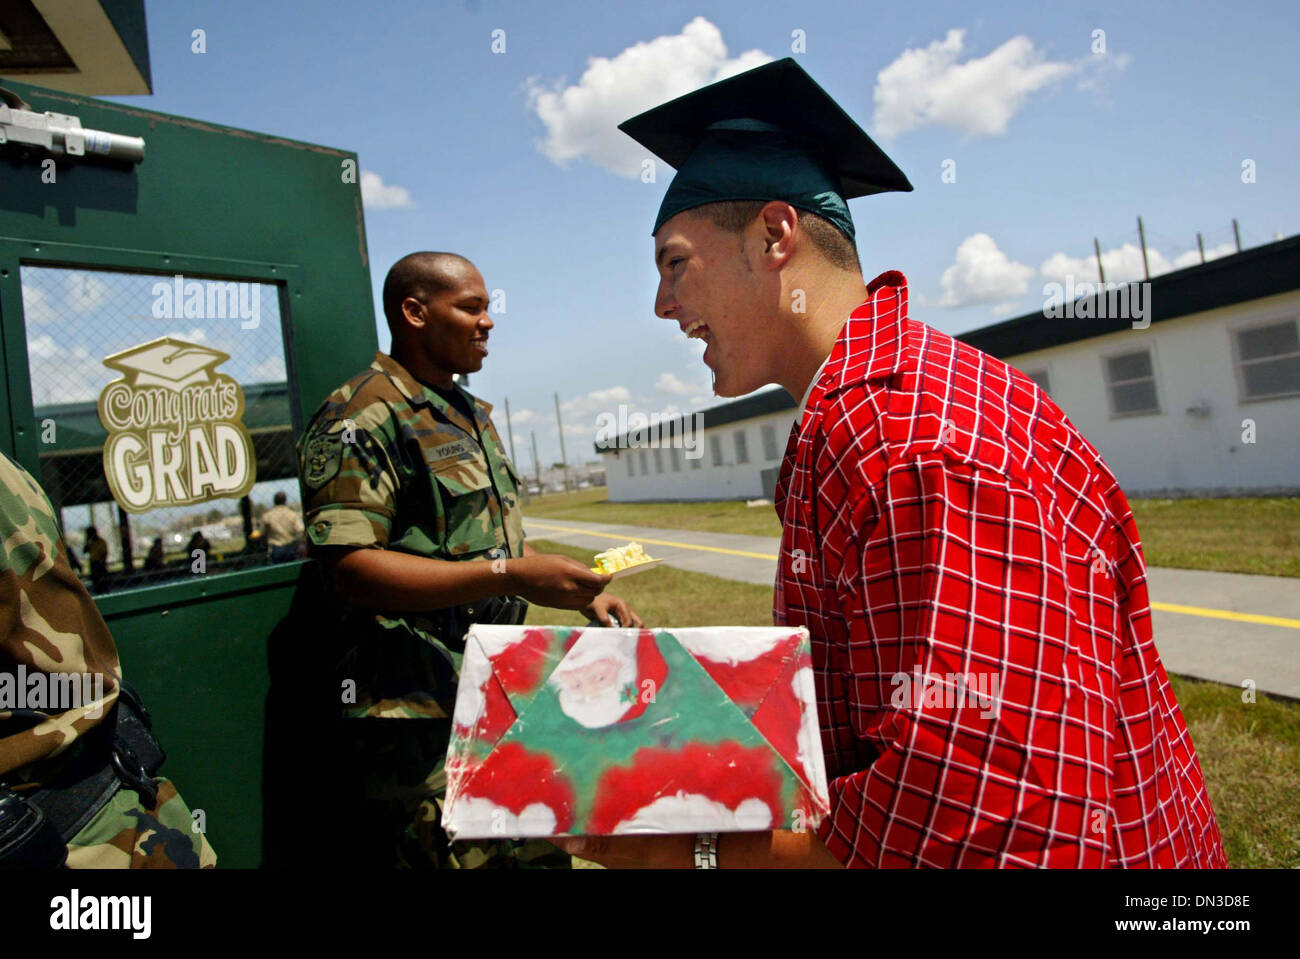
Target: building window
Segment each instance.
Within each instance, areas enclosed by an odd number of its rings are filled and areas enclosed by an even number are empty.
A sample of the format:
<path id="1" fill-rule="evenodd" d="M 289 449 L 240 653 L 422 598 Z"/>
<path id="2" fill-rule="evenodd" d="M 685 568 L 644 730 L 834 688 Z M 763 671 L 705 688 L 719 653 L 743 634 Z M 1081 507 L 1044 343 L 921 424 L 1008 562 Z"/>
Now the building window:
<path id="1" fill-rule="evenodd" d="M 723 466 L 723 456 L 720 438 L 717 434 L 710 436 L 710 444 L 712 455 L 712 465 L 716 467 Z"/>
<path id="2" fill-rule="evenodd" d="M 779 458 L 777 444 L 776 431 L 774 425 L 770 424 L 764 424 L 761 431 L 764 450 L 764 456 L 765 460 L 770 462 Z"/>
<path id="3" fill-rule="evenodd" d="M 649 475 L 649 470 L 647 456 L 645 450 L 639 450 L 639 462 L 642 475 Z"/>
<path id="4" fill-rule="evenodd" d="M 740 464 L 748 463 L 747 443 L 747 439 L 744 429 L 734 431 L 733 435 L 735 444 L 736 462 Z"/>
<path id="5" fill-rule="evenodd" d="M 661 474 L 663 473 L 662 451 L 657 447 L 652 450 L 656 473 Z"/>
<path id="6" fill-rule="evenodd" d="M 1027 377 L 1034 381 L 1044 393 L 1050 394 L 1050 381 L 1048 372 L 1046 368 L 1023 371 Z"/>
<path id="7" fill-rule="evenodd" d="M 634 459 L 631 453 L 629 451 L 627 462 L 627 475 L 630 477 L 635 475 L 634 463 Z"/>
<path id="8" fill-rule="evenodd" d="M 1107 357 L 1104 361 L 1112 415 L 1116 417 L 1160 412 L 1150 349 L 1143 349 Z"/>
<path id="9" fill-rule="evenodd" d="M 20 272 L 35 430 L 41 438 L 37 476 L 58 514 L 68 543 L 90 575 L 85 584 L 93 594 L 192 579 L 193 550 L 203 548 L 209 577 L 271 562 L 262 517 L 283 493 L 288 507 L 300 513 L 299 462 L 293 432 L 279 286 L 258 280 L 198 278 L 109 270 L 23 265 Z M 180 434 L 162 447 L 147 445 L 164 424 L 151 413 L 123 415 L 110 431 L 97 414 L 102 395 L 113 389 L 118 397 L 144 397 L 149 389 L 176 398 L 237 385 L 243 401 L 238 416 L 228 416 L 195 399 L 166 430 Z M 208 360 L 166 385 L 164 371 L 149 366 L 207 354 Z M 148 349 L 163 336 L 173 342 L 154 346 L 157 358 L 105 364 L 104 360 Z M 138 449 L 118 460 L 130 469 L 105 473 L 105 451 L 128 450 L 134 441 Z M 218 443 L 216 436 L 233 437 L 232 422 L 248 445 Z M 115 488 L 123 475 L 136 481 Z"/>
<path id="10" fill-rule="evenodd" d="M 1300 328 L 1294 318 L 1285 321 L 1236 331 L 1234 337 L 1242 400 L 1272 399 L 1300 394 Z"/>
<path id="11" fill-rule="evenodd" d="M 681 470 L 682 450 L 678 447 L 673 447 L 671 450 L 671 454 L 672 470 L 675 472 L 680 472 Z"/>

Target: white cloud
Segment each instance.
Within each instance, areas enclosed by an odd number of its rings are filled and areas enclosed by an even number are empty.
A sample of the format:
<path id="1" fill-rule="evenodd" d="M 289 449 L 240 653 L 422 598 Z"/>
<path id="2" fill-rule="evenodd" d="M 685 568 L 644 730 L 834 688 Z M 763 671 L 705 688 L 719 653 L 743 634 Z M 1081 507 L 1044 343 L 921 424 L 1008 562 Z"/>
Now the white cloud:
<path id="1" fill-rule="evenodd" d="M 751 50 L 729 59 L 720 29 L 700 15 L 687 24 L 679 34 L 662 36 L 631 46 L 612 58 L 592 57 L 578 83 L 564 87 L 563 80 L 551 88 L 532 78 L 527 83 L 530 106 L 546 126 L 546 136 L 538 145 L 540 150 L 559 166 L 582 156 L 603 167 L 624 176 L 639 176 L 647 151 L 617 129 L 617 124 L 657 104 L 770 61 L 771 57 L 759 50 Z"/>
<path id="2" fill-rule="evenodd" d="M 274 354 L 251 368 L 247 382 L 270 383 L 276 383 L 287 379 L 286 367 L 283 356 Z"/>
<path id="3" fill-rule="evenodd" d="M 103 280 L 91 273 L 77 271 L 68 273 L 65 278 L 67 306 L 75 312 L 83 313 L 88 312 L 104 302 L 107 285 Z"/>
<path id="4" fill-rule="evenodd" d="M 701 388 L 699 385 L 685 382 L 680 379 L 670 372 L 663 372 L 655 383 L 655 388 L 660 391 L 676 395 L 698 394 Z"/>
<path id="5" fill-rule="evenodd" d="M 1068 278 L 1073 277 L 1073 283 L 1098 282 L 1098 270 L 1095 256 L 1073 257 L 1058 251 L 1040 265 L 1040 274 L 1050 282 L 1066 283 Z M 1132 243 L 1125 243 L 1120 247 L 1102 252 L 1102 264 L 1108 283 L 1121 283 L 1144 279 L 1144 271 L 1140 246 Z M 1159 251 L 1148 247 L 1148 260 L 1152 274 L 1168 272 L 1170 268 L 1169 262 Z"/>
<path id="6" fill-rule="evenodd" d="M 1076 82 L 1076 89 L 1092 93 L 1094 101 L 1099 105 L 1108 107 L 1112 105 L 1106 86 L 1109 75 L 1122 73 L 1133 60 L 1127 52 L 1088 57 L 1083 65 L 1089 70 Z"/>
<path id="7" fill-rule="evenodd" d="M 1008 123 L 1031 94 L 1081 69 L 1081 63 L 1047 61 L 1028 36 L 1015 36 L 984 57 L 958 62 L 964 48 L 964 29 L 950 29 L 943 40 L 933 42 L 924 49 L 908 49 L 878 73 L 874 90 L 874 128 L 881 136 L 890 137 L 928 125 L 946 126 L 973 135 L 996 135 L 1006 133 Z"/>
<path id="8" fill-rule="evenodd" d="M 1097 284 L 1099 279 L 1095 254 L 1073 257 L 1058 251 L 1042 263 L 1038 271 L 1048 283 L 1056 283 L 1067 289 L 1073 289 L 1081 284 Z M 1146 275 L 1143 265 L 1141 247 L 1128 241 L 1119 247 L 1103 251 L 1101 257 L 1107 287 L 1143 280 Z M 1200 264 L 1201 260 L 1199 250 L 1193 249 L 1177 255 L 1172 260 L 1155 247 L 1147 246 L 1147 257 L 1150 277 Z M 1205 258 L 1207 262 L 1236 252 L 1235 243 L 1228 242 L 1206 249 Z M 1049 299 L 1053 303 L 1062 299 L 1063 291 L 1053 291 Z"/>
<path id="9" fill-rule="evenodd" d="M 58 348 L 50 335 L 42 335 L 29 339 L 28 345 L 29 358 L 49 358 L 58 354 Z"/>
<path id="10" fill-rule="evenodd" d="M 1201 260 L 1199 250 L 1190 250 L 1175 257 L 1173 261 L 1173 269 L 1180 269 L 1200 264 Z M 1235 243 L 1227 242 L 1205 250 L 1205 262 L 1224 256 L 1237 253 Z"/>
<path id="11" fill-rule="evenodd" d="M 363 203 L 366 208 L 373 209 L 403 208 L 412 206 L 410 191 L 401 186 L 385 184 L 380 175 L 370 171 L 362 171 L 361 176 L 361 190 Z"/>
<path id="12" fill-rule="evenodd" d="M 193 343 L 202 343 L 207 339 L 206 332 L 198 328 L 193 328 L 187 332 L 176 330 L 170 331 L 161 335 L 171 338 Z M 281 360 L 281 367 L 283 370 L 283 364 Z"/>
<path id="13" fill-rule="evenodd" d="M 100 358 L 92 355 L 86 347 L 80 344 L 70 349 L 59 345 L 47 334 L 29 340 L 28 346 L 33 404 L 38 407 L 53 404 L 94 401 L 106 384 L 121 374 L 104 366 Z"/>
<path id="14" fill-rule="evenodd" d="M 33 284 L 25 283 L 22 286 L 23 308 L 25 323 L 28 327 L 53 323 L 58 319 L 58 315 L 53 308 L 49 297 L 43 289 Z"/>
<path id="15" fill-rule="evenodd" d="M 994 312 L 1006 310 L 1010 298 L 1020 297 L 1028 291 L 1028 279 L 1034 275 L 1033 268 L 1010 260 L 997 246 L 996 242 L 986 233 L 977 233 L 965 239 L 958 247 L 954 264 L 945 269 L 940 279 L 942 293 L 937 305 L 945 307 L 959 307 L 981 303 L 995 303 Z"/>
<path id="16" fill-rule="evenodd" d="M 1046 280 L 1063 284 L 1072 276 L 1074 284 L 1099 281 L 1095 254 L 1073 257 L 1058 251 L 1041 264 L 1039 271 Z M 1145 276 L 1140 245 L 1128 241 L 1119 247 L 1103 251 L 1101 257 L 1107 284 L 1144 280 Z M 1199 250 L 1192 249 L 1170 258 L 1154 247 L 1148 246 L 1146 256 L 1151 277 L 1199 264 L 1201 260 Z M 1235 243 L 1228 242 L 1209 248 L 1205 252 L 1206 262 L 1236 252 Z"/>
<path id="17" fill-rule="evenodd" d="M 25 320 L 28 326 L 49 324 L 66 317 L 67 312 L 87 313 L 105 303 L 108 287 L 104 280 L 90 272 L 72 271 L 64 275 L 62 296 L 55 288 L 53 297 L 45 289 L 32 283 L 23 283 L 22 291 Z"/>
<path id="18" fill-rule="evenodd" d="M 509 442 L 508 438 L 512 428 L 518 432 L 523 427 L 536 420 L 536 413 L 528 408 L 514 409 L 510 411 L 510 428 L 507 424 L 504 403 L 494 407 L 491 417 L 500 435 Z M 525 443 L 527 442 L 527 433 L 519 432 L 516 441 L 522 436 Z"/>
<path id="19" fill-rule="evenodd" d="M 592 420 L 601 412 L 609 412 L 617 415 L 618 404 L 628 404 L 632 401 L 630 392 L 626 387 L 617 386 L 607 389 L 594 391 L 563 401 L 560 407 L 566 416 L 586 418 Z"/>

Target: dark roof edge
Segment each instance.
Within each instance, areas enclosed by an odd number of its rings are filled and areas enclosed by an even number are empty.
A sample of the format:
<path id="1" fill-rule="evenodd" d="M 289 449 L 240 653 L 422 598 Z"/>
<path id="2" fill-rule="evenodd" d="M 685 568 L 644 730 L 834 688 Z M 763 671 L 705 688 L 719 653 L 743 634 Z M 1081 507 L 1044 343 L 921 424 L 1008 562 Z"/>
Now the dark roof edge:
<path id="1" fill-rule="evenodd" d="M 118 34 L 123 46 L 134 63 L 150 93 L 153 91 L 144 0 L 99 0 L 101 8 Z"/>

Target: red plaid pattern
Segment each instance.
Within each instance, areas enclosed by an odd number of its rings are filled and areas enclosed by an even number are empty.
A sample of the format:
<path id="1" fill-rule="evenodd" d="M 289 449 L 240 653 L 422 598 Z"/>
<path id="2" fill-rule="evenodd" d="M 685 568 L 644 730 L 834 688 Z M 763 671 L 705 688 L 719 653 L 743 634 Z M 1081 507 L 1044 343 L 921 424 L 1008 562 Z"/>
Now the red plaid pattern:
<path id="1" fill-rule="evenodd" d="M 830 780 L 831 813 L 818 832 L 832 853 L 849 866 L 1224 867 L 1227 859 L 1195 751 L 1154 642 L 1140 539 L 1126 498 L 1098 453 L 1028 376 L 907 316 L 906 278 L 889 271 L 867 286 L 869 299 L 850 316 L 790 438 L 775 497 L 784 529 L 773 611 L 777 625 L 807 625 L 812 635 L 822 735 Z"/>

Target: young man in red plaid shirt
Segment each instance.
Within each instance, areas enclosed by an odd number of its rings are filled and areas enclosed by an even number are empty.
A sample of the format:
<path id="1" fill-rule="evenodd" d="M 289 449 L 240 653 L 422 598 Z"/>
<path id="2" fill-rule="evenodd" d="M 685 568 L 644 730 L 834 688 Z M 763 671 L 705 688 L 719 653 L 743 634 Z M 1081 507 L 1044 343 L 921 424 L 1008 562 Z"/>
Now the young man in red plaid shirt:
<path id="1" fill-rule="evenodd" d="M 703 340 L 717 395 L 738 396 L 775 381 L 803 403 L 782 464 L 775 502 L 784 527 L 773 610 L 776 624 L 807 626 L 811 634 L 831 811 L 816 831 L 726 834 L 703 848 L 719 866 L 1032 867 L 1223 867 L 1226 858 L 1196 753 L 1155 645 L 1138 531 L 1122 491 L 1098 453 L 1029 377 L 907 316 L 907 279 L 893 270 L 863 284 L 845 198 L 909 186 L 901 173 L 795 64 L 788 59 L 714 85 L 628 122 L 622 128 L 680 170 L 656 222 L 657 314 Z M 697 836 L 589 838 L 566 844 L 573 853 L 612 865 L 686 867 L 703 863 Z"/>

